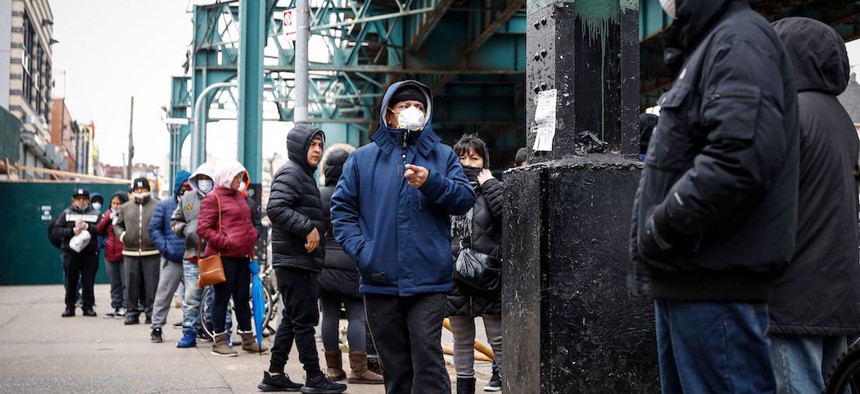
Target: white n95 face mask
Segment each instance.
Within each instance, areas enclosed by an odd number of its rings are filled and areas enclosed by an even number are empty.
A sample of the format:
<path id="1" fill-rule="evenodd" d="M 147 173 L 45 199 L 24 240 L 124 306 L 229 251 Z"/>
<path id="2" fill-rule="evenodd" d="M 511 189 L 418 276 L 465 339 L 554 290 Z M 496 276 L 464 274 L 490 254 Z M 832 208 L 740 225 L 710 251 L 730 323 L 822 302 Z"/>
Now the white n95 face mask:
<path id="1" fill-rule="evenodd" d="M 410 107 L 405 109 L 398 114 L 398 128 L 413 131 L 421 130 L 423 128 L 425 121 L 425 116 L 420 110 L 415 107 Z"/>
<path id="2" fill-rule="evenodd" d="M 672 18 L 676 18 L 676 7 L 675 0 L 659 0 L 659 2 L 661 6 L 666 13 L 668 15 Z"/>
<path id="3" fill-rule="evenodd" d="M 199 180 L 198 183 L 198 188 L 203 194 L 207 194 L 208 193 L 213 189 L 214 183 L 213 181 L 209 180 Z"/>

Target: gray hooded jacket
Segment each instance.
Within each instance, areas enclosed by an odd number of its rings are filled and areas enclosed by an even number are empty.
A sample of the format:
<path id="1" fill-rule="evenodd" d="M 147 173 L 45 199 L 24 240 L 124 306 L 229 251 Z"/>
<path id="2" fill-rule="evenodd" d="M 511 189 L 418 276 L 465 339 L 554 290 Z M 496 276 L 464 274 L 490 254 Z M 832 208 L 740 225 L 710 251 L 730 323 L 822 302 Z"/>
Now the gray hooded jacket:
<path id="1" fill-rule="evenodd" d="M 177 236 L 185 239 L 185 251 L 183 259 L 188 260 L 196 259 L 198 255 L 198 245 L 200 240 L 197 234 L 198 217 L 199 213 L 200 203 L 206 194 L 201 191 L 198 185 L 199 175 L 205 175 L 213 179 L 213 190 L 214 188 L 214 164 L 207 162 L 198 167 L 194 172 L 189 179 L 189 184 L 192 188 L 193 192 L 184 194 L 179 203 L 171 218 L 171 227 Z M 201 245 L 200 249 L 205 250 L 205 245 Z"/>

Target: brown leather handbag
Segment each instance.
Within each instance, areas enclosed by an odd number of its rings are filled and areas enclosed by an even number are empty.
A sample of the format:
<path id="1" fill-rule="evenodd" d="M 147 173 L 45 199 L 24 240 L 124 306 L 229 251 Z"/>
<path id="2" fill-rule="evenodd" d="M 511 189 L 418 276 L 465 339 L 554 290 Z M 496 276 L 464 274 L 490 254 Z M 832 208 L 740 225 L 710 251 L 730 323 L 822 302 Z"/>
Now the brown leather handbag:
<path id="1" fill-rule="evenodd" d="M 221 283 L 226 282 L 225 274 L 221 258 L 220 251 L 213 255 L 203 258 L 202 259 L 201 246 L 201 242 L 198 241 L 198 265 L 199 271 L 198 288 Z M 214 195 L 218 204 L 219 226 L 219 232 L 223 231 L 222 230 L 221 207 L 220 200 L 217 195 Z"/>

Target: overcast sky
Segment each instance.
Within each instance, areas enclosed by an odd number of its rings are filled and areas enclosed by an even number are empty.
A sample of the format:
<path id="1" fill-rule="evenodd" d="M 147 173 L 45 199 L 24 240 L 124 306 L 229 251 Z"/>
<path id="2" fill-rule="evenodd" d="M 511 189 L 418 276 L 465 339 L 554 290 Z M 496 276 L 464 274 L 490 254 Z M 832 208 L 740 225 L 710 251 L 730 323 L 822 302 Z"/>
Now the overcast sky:
<path id="1" fill-rule="evenodd" d="M 102 162 L 117 165 L 122 164 L 128 141 L 130 98 L 134 96 L 134 119 L 135 161 L 166 166 L 169 152 L 169 139 L 166 125 L 162 121 L 164 114 L 161 107 L 169 105 L 172 76 L 181 75 L 186 51 L 192 39 L 191 15 L 187 12 L 191 7 L 191 0 L 91 0 L 85 1 L 49 0 L 54 16 L 54 37 L 60 43 L 53 45 L 54 97 L 65 97 L 72 116 L 79 121 L 96 123 L 96 143 L 99 148 Z M 236 121 L 222 121 L 209 125 L 208 149 L 217 157 L 235 156 L 236 142 Z M 265 122 L 263 134 L 263 157 L 271 157 L 275 151 L 285 156 L 285 138 L 289 123 Z M 860 43 L 854 42 L 848 45 L 853 71 L 860 71 Z M 194 0 L 202 4 L 206 0 Z"/>

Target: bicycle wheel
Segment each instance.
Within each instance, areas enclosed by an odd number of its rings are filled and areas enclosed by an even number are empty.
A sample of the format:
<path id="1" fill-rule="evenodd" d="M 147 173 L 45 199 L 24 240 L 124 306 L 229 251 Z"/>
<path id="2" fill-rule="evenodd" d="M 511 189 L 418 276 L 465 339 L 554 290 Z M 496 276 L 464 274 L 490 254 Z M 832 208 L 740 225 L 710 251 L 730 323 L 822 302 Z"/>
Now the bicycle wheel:
<path id="1" fill-rule="evenodd" d="M 825 389 L 823 394 L 844 394 L 849 393 L 848 389 L 850 388 L 850 393 L 860 393 L 860 344 L 855 343 L 839 358 L 828 376 Z"/>
<path id="2" fill-rule="evenodd" d="M 209 314 L 205 312 L 209 309 L 209 299 L 208 295 L 211 290 L 211 286 L 207 286 L 202 289 L 201 295 L 201 299 L 199 308 L 201 327 L 204 331 L 210 338 L 215 336 L 214 335 L 213 325 L 209 317 Z"/>

